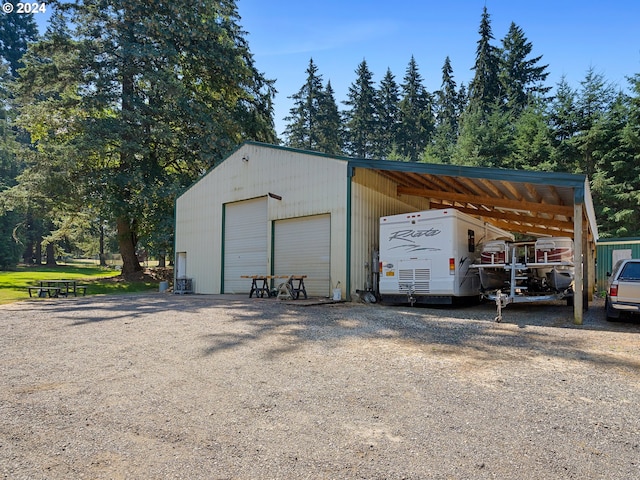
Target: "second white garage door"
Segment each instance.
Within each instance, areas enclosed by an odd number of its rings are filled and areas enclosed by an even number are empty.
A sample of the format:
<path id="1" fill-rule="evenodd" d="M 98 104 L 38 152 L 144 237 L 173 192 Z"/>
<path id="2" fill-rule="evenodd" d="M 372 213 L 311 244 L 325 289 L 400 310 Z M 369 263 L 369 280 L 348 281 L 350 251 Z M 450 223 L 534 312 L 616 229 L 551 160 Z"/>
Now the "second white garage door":
<path id="1" fill-rule="evenodd" d="M 305 284 L 308 295 L 313 296 L 328 296 L 331 292 L 330 265 L 330 214 L 274 221 L 274 274 L 279 275 L 306 275 Z"/>

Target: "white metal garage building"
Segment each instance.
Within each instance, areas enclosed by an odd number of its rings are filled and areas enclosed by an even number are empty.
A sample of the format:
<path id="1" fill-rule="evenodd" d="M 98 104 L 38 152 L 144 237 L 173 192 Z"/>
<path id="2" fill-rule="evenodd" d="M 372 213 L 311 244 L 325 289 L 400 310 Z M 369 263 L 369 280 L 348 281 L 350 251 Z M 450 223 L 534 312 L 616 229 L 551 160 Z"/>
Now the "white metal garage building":
<path id="1" fill-rule="evenodd" d="M 370 278 L 372 251 L 378 249 L 378 217 L 433 208 L 454 208 L 482 218 L 506 230 L 541 235 L 570 236 L 574 238 L 576 259 L 584 254 L 587 261 L 576 267 L 576 291 L 584 291 L 584 296 L 576 295 L 575 320 L 581 323 L 583 306 L 594 288 L 593 258 L 597 231 L 587 178 L 582 175 L 516 171 L 510 170 L 355 159 L 333 156 L 247 141 L 182 194 L 176 201 L 176 277 L 192 278 L 194 292 L 204 294 L 249 293 L 251 282 L 242 275 L 306 275 L 306 291 L 312 296 L 328 296 L 339 282 L 343 297 L 349 298 L 357 289 L 363 289 Z"/>

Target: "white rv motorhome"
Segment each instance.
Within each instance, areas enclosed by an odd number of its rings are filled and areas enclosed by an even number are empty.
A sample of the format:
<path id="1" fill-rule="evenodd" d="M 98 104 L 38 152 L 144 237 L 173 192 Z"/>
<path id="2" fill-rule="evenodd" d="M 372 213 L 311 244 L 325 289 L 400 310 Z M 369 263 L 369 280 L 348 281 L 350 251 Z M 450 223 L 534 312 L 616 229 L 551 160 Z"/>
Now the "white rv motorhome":
<path id="1" fill-rule="evenodd" d="M 451 304 L 458 297 L 480 298 L 480 283 L 477 269 L 469 269 L 479 256 L 482 249 L 481 244 L 494 239 L 513 240 L 513 235 L 481 220 L 451 208 L 380 217 L 379 292 L 383 301 L 401 303 Z"/>

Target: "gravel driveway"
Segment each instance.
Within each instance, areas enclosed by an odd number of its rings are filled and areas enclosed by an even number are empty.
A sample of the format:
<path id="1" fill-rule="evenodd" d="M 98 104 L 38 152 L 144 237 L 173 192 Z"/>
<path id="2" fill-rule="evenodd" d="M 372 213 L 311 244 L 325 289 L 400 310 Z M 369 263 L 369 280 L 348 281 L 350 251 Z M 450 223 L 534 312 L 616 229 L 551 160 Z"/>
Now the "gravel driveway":
<path id="1" fill-rule="evenodd" d="M 234 296 L 182 296 L 157 293 L 133 296 L 39 299 L 0 307 L 0 479 L 442 479 L 623 479 L 640 478 L 640 323 L 606 323 L 601 302 L 592 305 L 581 327 L 572 325 L 572 309 L 563 304 L 511 305 L 505 309 L 503 323 L 494 323 L 495 309 L 491 304 L 457 309 L 431 309 L 343 303 L 310 306 Z"/>

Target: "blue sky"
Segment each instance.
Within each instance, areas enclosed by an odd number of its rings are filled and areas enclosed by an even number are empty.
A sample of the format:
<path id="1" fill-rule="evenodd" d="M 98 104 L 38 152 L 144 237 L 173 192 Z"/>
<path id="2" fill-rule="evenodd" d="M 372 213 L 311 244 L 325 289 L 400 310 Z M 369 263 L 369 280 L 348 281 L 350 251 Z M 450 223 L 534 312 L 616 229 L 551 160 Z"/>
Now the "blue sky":
<path id="1" fill-rule="evenodd" d="M 496 47 L 507 32 L 512 21 L 522 28 L 533 47 L 533 56 L 543 55 L 542 63 L 550 65 L 548 82 L 552 87 L 564 76 L 576 88 L 590 67 L 620 87 L 626 87 L 625 77 L 640 73 L 640 0 L 539 0 L 535 1 L 507 0 L 397 0 L 393 2 L 376 0 L 325 0 L 319 3 L 296 0 L 237 0 L 239 14 L 258 68 L 269 78 L 276 80 L 275 118 L 277 132 L 281 134 L 285 126 L 284 119 L 292 105 L 287 97 L 297 92 L 305 80 L 309 59 L 313 58 L 324 81 L 331 80 L 340 108 L 360 62 L 365 58 L 377 84 L 389 67 L 400 84 L 411 56 L 415 58 L 428 91 L 438 90 L 441 82 L 441 70 L 446 56 L 450 57 L 456 82 L 468 84 L 473 75 L 472 69 L 479 34 L 478 30 L 483 7 L 487 5 Z M 43 15 L 35 19 L 40 22 L 45 19 Z"/>
<path id="2" fill-rule="evenodd" d="M 239 0 L 237 4 L 258 68 L 270 78 L 275 78 L 278 91 L 275 116 L 278 134 L 284 129 L 283 119 L 293 104 L 287 97 L 297 92 L 304 82 L 309 59 L 313 58 L 324 81 L 331 80 L 338 102 L 344 101 L 349 85 L 356 79 L 355 70 L 364 58 L 378 83 L 389 67 L 400 84 L 411 56 L 415 57 L 428 91 L 438 90 L 441 82 L 441 70 L 446 56 L 450 57 L 456 82 L 468 84 L 472 77 L 481 15 L 485 3 L 490 15 L 495 46 L 505 36 L 512 21 L 519 25 L 533 46 L 533 56 L 543 55 L 542 64 L 549 64 L 548 83 L 553 86 L 564 76 L 576 88 L 590 67 L 621 87 L 626 87 L 625 77 L 640 72 L 640 0 L 580 0 L 539 0 L 535 1 L 507 0 L 396 0 L 392 2 L 375 0 L 326 0 L 322 2 Z"/>

